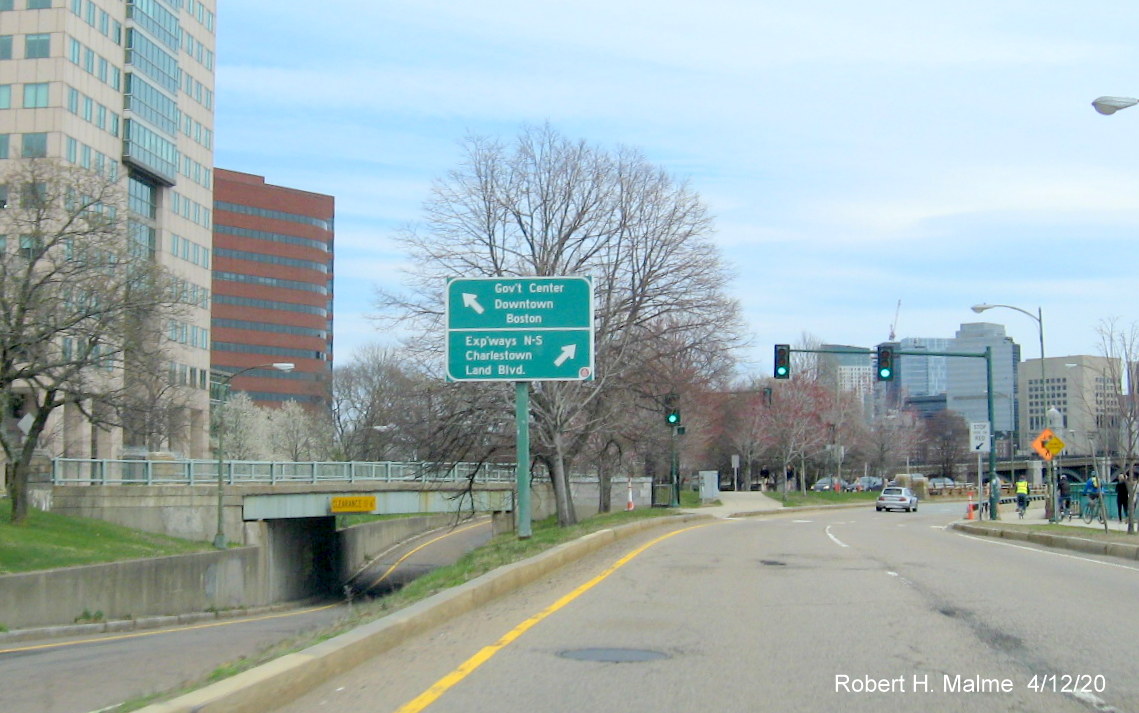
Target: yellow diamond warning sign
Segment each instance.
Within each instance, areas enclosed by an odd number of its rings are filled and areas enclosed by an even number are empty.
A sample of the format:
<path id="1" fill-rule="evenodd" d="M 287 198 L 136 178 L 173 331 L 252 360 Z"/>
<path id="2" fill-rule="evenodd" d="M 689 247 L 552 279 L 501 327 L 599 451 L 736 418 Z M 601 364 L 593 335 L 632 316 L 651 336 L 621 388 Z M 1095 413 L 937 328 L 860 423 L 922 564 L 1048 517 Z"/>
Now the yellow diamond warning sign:
<path id="1" fill-rule="evenodd" d="M 1056 436 L 1052 430 L 1045 428 L 1031 444 L 1033 449 L 1040 457 L 1046 461 L 1050 461 L 1064 449 L 1066 445 L 1061 439 Z"/>

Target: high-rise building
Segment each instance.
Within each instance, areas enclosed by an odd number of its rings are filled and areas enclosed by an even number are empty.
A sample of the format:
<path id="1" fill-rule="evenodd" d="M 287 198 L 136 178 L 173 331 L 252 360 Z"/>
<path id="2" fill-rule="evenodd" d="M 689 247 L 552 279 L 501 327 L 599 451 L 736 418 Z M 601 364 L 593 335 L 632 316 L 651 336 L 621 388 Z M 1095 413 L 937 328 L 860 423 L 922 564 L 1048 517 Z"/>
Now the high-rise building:
<path id="1" fill-rule="evenodd" d="M 328 406 L 332 362 L 334 197 L 270 184 L 261 176 L 215 168 L 212 349 L 214 372 L 230 376 L 232 390 L 246 392 L 255 403 L 276 406 L 290 399 L 315 410 Z M 294 370 L 283 372 L 268 365 L 283 362 L 295 364 Z"/>
<path id="2" fill-rule="evenodd" d="M 1119 359 L 1094 356 L 1066 356 L 1027 360 L 1019 365 L 1019 381 L 1024 386 L 1020 399 L 1021 427 L 1021 448 L 1027 452 L 1030 444 L 1045 428 L 1051 428 L 1065 445 L 1063 455 L 1087 455 L 1098 456 L 1123 450 L 1120 428 L 1123 395 L 1122 364 Z M 1056 409 L 1055 425 L 1048 419 L 1049 409 Z"/>
<path id="3" fill-rule="evenodd" d="M 824 344 L 819 348 L 826 351 L 818 355 L 819 375 L 821 380 L 828 382 L 835 388 L 843 392 L 852 392 L 862 399 L 868 396 L 873 391 L 873 370 L 871 364 L 871 353 L 864 347 L 842 345 Z"/>
<path id="4" fill-rule="evenodd" d="M 991 348 L 993 377 L 992 392 L 994 411 L 991 429 L 994 434 L 1013 434 L 1017 428 L 1016 402 L 1017 384 L 1017 366 L 1020 362 L 1020 348 L 1006 333 L 1003 325 L 988 323 L 963 323 L 957 332 L 949 350 L 956 353 L 983 354 L 987 348 Z M 986 365 L 984 358 L 952 357 L 947 359 L 947 409 L 957 412 L 969 423 L 989 422 Z"/>
<path id="5" fill-rule="evenodd" d="M 185 392 L 161 434 L 132 432 L 131 428 L 66 437 L 65 455 L 77 457 L 120 457 L 122 450 L 160 448 L 191 457 L 208 456 L 209 323 L 212 198 L 215 0 L 0 0 L 0 159 L 51 157 L 122 179 L 126 186 L 131 234 L 142 248 L 181 280 L 195 305 L 161 327 L 167 343 L 165 371 Z M 65 428 L 90 428 L 70 414 L 64 414 Z"/>
<path id="6" fill-rule="evenodd" d="M 934 397 L 946 393 L 947 357 L 905 354 L 898 357 L 898 376 L 903 392 L 910 398 Z M 906 351 L 948 352 L 952 343 L 950 339 L 942 338 L 905 338 L 900 340 L 899 350 Z"/>

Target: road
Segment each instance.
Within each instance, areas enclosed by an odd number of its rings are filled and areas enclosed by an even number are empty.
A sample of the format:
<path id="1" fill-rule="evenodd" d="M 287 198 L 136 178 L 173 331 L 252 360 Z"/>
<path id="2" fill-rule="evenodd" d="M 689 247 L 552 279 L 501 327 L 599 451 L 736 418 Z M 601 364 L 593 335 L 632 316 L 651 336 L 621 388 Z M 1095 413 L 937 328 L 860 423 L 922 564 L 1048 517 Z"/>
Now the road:
<path id="1" fill-rule="evenodd" d="M 959 505 L 923 506 L 918 513 L 876 513 L 872 508 L 717 521 L 670 531 L 657 530 L 618 542 L 490 605 L 399 646 L 305 696 L 276 709 L 278 713 L 310 713 L 323 710 L 414 713 L 483 713 L 602 710 L 662 713 L 699 711 L 1139 711 L 1139 682 L 1133 672 L 1136 626 L 1113 623 L 1133 596 L 1139 577 L 1135 564 L 966 536 L 944 528 L 959 516 Z"/>
<path id="2" fill-rule="evenodd" d="M 168 690 L 201 678 L 217 668 L 307 633 L 334 624 L 346 614 L 346 608 L 339 602 L 250 616 L 213 620 L 180 627 L 0 644 L 0 713 L 89 713 L 135 697 Z M 465 552 L 486 542 L 490 536 L 490 519 L 484 518 L 452 529 L 437 530 L 400 544 L 382 555 L 358 577 L 359 589 L 386 592 L 393 582 L 400 584 L 438 565 L 452 562 Z"/>

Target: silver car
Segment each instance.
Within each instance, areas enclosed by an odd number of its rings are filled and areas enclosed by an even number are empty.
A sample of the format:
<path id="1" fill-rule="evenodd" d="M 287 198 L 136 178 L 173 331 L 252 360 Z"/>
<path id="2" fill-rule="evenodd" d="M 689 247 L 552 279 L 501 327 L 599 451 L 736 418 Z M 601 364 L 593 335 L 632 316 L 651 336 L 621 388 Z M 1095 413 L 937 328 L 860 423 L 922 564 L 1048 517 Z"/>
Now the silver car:
<path id="1" fill-rule="evenodd" d="M 878 497 L 876 503 L 876 511 L 899 509 L 903 509 L 907 512 L 913 511 L 917 511 L 918 505 L 918 499 L 914 493 L 910 488 L 904 487 L 889 486 L 884 488 Z"/>

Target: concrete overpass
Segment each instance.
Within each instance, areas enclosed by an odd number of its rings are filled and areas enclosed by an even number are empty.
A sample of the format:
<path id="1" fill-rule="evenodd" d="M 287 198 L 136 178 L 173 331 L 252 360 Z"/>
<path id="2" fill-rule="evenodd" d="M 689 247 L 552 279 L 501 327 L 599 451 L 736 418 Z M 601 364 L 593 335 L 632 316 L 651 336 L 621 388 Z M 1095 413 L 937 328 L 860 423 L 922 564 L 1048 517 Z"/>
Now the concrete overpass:
<path id="1" fill-rule="evenodd" d="M 258 523 L 293 520 L 331 519 L 339 513 L 403 514 L 513 511 L 514 468 L 501 465 L 402 463 L 318 463 L 227 461 L 220 464 L 223 531 L 228 541 L 240 544 L 259 544 Z M 33 499 L 39 508 L 68 515 L 89 517 L 191 540 L 212 540 L 217 528 L 219 460 L 118 460 L 54 459 L 49 478 L 33 484 Z"/>

